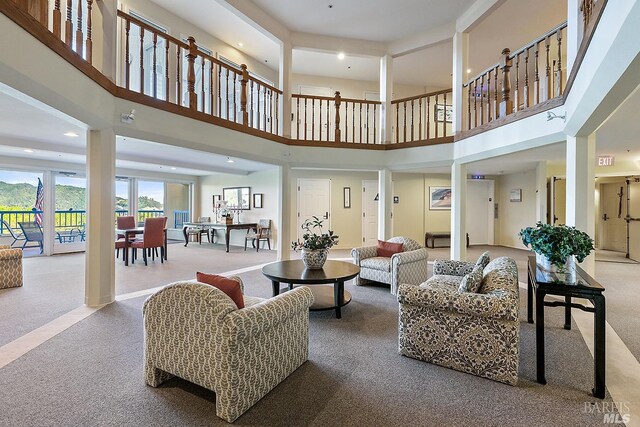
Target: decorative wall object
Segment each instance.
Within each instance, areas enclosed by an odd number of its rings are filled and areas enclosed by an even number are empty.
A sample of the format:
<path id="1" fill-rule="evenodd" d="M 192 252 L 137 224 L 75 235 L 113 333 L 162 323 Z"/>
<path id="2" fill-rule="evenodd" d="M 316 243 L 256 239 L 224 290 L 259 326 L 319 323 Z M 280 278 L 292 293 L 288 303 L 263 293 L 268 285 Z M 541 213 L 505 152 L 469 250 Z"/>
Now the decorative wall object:
<path id="1" fill-rule="evenodd" d="M 225 200 L 229 209 L 238 210 L 251 210 L 250 201 L 250 187 L 229 187 L 227 188 L 223 188 L 223 200 Z"/>
<path id="2" fill-rule="evenodd" d="M 522 189 L 512 189 L 510 192 L 510 202 L 521 202 L 522 200 Z"/>
<path id="3" fill-rule="evenodd" d="M 399 202 L 399 196 L 393 196 L 393 202 L 394 204 L 398 204 Z"/>
<path id="4" fill-rule="evenodd" d="M 351 198 L 350 187 L 344 187 L 343 190 L 344 206 L 342 207 L 347 208 L 351 208 Z"/>
<path id="5" fill-rule="evenodd" d="M 430 200 L 429 209 L 432 210 L 451 210 L 451 197 L 452 193 L 450 187 L 429 187 Z"/>
<path id="6" fill-rule="evenodd" d="M 434 121 L 439 122 L 447 122 L 451 123 L 453 119 L 453 105 L 435 104 L 434 107 Z"/>
<path id="7" fill-rule="evenodd" d="M 253 207 L 256 208 L 263 208 L 263 193 L 254 193 L 253 196 Z"/>

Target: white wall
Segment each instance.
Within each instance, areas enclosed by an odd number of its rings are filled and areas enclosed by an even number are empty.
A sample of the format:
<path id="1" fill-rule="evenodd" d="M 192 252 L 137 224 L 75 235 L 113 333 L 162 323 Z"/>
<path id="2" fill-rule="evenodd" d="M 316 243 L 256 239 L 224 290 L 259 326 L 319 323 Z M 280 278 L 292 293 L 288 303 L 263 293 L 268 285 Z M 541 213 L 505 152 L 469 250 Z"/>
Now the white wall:
<path id="1" fill-rule="evenodd" d="M 299 93 L 299 85 L 331 88 L 333 92 L 340 91 L 342 97 L 347 98 L 364 99 L 365 92 L 380 92 L 380 86 L 378 81 L 365 81 L 318 76 L 299 74 L 293 74 L 291 84 L 292 93 Z M 421 86 L 410 85 L 394 84 L 393 94 L 395 99 L 417 95 L 425 92 L 425 87 Z"/>
<path id="2" fill-rule="evenodd" d="M 519 238 L 517 233 L 523 228 L 535 225 L 536 221 L 536 172 L 534 170 L 520 173 L 510 174 L 499 176 L 496 181 L 496 199 L 498 203 L 499 218 L 496 223 L 497 237 L 496 242 L 501 245 L 523 249 L 526 249 Z M 522 202 L 511 202 L 509 196 L 512 189 L 522 189 Z"/>
<path id="3" fill-rule="evenodd" d="M 247 186 L 251 187 L 251 202 L 255 193 L 263 193 L 263 208 L 257 209 L 251 204 L 251 209 L 243 211 L 240 215 L 240 222 L 257 222 L 261 219 L 272 219 L 272 237 L 271 246 L 273 250 L 278 237 L 277 223 L 278 201 L 278 170 L 274 168 L 257 172 L 244 176 L 225 174 L 218 174 L 202 177 L 199 182 L 200 198 L 200 211 L 199 216 L 209 216 L 215 218 L 213 210 L 213 195 L 221 195 L 224 187 L 230 187 Z M 244 246 L 244 231 L 231 231 L 230 236 L 230 245 Z M 218 244 L 224 244 L 224 236 L 218 236 Z"/>

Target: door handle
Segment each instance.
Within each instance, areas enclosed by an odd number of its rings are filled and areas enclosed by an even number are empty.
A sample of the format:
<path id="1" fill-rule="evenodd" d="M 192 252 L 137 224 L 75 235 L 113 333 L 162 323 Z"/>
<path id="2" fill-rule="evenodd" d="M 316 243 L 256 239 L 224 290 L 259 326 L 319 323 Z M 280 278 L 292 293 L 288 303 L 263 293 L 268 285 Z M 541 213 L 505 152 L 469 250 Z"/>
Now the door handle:
<path id="1" fill-rule="evenodd" d="M 327 212 L 325 212 L 324 219 L 328 219 L 329 215 L 329 213 Z"/>
<path id="2" fill-rule="evenodd" d="M 603 216 L 603 221 L 606 221 L 608 218 L 607 214 L 605 212 Z"/>

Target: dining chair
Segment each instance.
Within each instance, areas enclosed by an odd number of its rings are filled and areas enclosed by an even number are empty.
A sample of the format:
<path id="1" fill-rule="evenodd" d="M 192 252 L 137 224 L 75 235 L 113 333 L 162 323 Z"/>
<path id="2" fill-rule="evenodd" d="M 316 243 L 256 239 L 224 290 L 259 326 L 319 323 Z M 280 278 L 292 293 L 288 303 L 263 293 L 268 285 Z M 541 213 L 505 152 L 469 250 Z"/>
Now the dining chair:
<path id="1" fill-rule="evenodd" d="M 136 227 L 136 223 L 135 218 L 134 216 L 118 216 L 116 219 L 117 229 L 131 229 Z M 121 234 L 118 234 L 117 238 L 120 239 L 124 239 L 125 236 Z"/>
<path id="2" fill-rule="evenodd" d="M 206 235 L 210 244 L 212 240 L 209 231 L 209 229 L 201 226 L 196 226 L 194 227 L 188 227 L 186 231 L 188 237 L 195 237 L 200 244 L 202 243 L 202 235 Z M 211 217 L 199 217 L 196 222 L 197 224 L 204 223 L 211 223 Z"/>
<path id="3" fill-rule="evenodd" d="M 130 243 L 134 253 L 132 257 L 132 263 L 135 263 L 137 249 L 142 249 L 145 265 L 148 265 L 148 249 L 160 248 L 160 255 L 161 263 L 163 263 L 165 250 L 164 243 L 164 228 L 166 219 L 163 217 L 159 217 L 155 218 L 146 218 L 144 224 L 143 240 L 136 240 Z M 155 259 L 155 251 L 151 251 L 152 259 Z"/>
<path id="4" fill-rule="evenodd" d="M 245 237 L 245 243 L 244 248 L 246 252 L 247 246 L 247 241 L 251 240 L 253 245 L 256 247 L 256 251 L 259 251 L 260 241 L 266 241 L 270 251 L 271 225 L 271 219 L 260 219 L 256 231 L 248 230 L 247 234 Z"/>

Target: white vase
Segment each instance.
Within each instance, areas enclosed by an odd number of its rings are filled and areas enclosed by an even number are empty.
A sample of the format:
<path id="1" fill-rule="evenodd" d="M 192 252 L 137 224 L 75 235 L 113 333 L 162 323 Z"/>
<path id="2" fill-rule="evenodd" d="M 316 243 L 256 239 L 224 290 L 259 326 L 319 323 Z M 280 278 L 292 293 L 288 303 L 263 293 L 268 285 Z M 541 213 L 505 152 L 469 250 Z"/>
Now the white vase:
<path id="1" fill-rule="evenodd" d="M 575 257 L 572 255 L 567 257 L 564 265 L 559 267 L 551 263 L 549 259 L 546 256 L 536 253 L 536 262 L 545 277 L 545 280 L 554 281 L 558 281 L 568 283 L 575 283 L 576 281 Z"/>
<path id="2" fill-rule="evenodd" d="M 301 253 L 301 257 L 307 269 L 322 269 L 328 255 L 329 249 L 318 249 L 312 250 L 303 248 Z"/>

